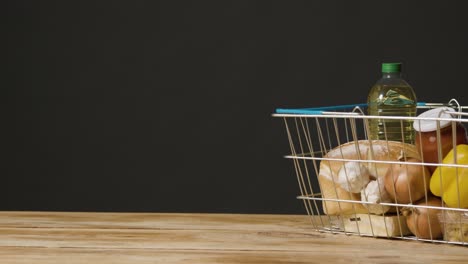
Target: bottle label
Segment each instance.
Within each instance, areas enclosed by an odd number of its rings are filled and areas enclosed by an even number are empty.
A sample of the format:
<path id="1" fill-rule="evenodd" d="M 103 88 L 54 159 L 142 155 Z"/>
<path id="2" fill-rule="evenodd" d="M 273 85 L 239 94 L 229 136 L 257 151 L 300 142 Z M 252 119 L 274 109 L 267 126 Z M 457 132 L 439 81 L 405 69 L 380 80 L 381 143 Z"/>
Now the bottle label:
<path id="1" fill-rule="evenodd" d="M 383 101 L 382 100 L 382 104 L 387 105 L 400 105 L 398 106 L 405 105 L 410 105 L 415 103 L 414 101 L 403 95 L 402 95 L 391 89 L 386 93 L 386 95 Z"/>

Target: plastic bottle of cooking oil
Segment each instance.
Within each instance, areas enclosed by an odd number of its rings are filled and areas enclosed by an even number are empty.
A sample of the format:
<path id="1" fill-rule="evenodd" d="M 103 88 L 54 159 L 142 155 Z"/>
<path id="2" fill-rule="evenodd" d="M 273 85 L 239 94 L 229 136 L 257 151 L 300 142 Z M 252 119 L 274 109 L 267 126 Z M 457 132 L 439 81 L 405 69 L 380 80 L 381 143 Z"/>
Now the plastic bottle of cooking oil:
<path id="1" fill-rule="evenodd" d="M 368 114 L 374 116 L 398 116 L 402 117 L 407 116 L 416 116 L 416 106 L 417 102 L 415 93 L 413 89 L 401 76 L 401 63 L 382 63 L 382 78 L 376 82 L 369 92 L 367 103 L 368 103 Z M 370 131 L 369 138 L 374 139 L 398 141 L 413 144 L 415 135 L 412 125 L 413 121 L 401 119 L 369 119 Z"/>

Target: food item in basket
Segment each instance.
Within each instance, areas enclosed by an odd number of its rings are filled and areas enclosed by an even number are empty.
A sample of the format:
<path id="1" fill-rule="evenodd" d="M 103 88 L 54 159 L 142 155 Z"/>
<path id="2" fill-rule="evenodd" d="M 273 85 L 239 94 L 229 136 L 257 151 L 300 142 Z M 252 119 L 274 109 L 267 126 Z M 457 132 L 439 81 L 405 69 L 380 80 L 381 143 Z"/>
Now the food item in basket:
<path id="1" fill-rule="evenodd" d="M 380 215 L 364 213 L 365 214 L 354 214 L 337 217 L 330 217 L 330 222 L 334 228 L 348 232 L 355 233 L 360 235 L 378 237 L 399 237 L 409 235 L 411 235 L 406 223 L 406 216 L 389 214 L 385 215 Z"/>
<path id="2" fill-rule="evenodd" d="M 361 162 L 357 162 L 351 161 L 346 163 L 339 169 L 338 174 L 337 183 L 345 190 L 352 193 L 360 193 L 363 188 L 369 183 L 370 179 L 370 174 L 368 168 Z"/>
<path id="3" fill-rule="evenodd" d="M 361 200 L 365 202 L 371 202 L 376 204 L 363 204 L 369 211 L 369 213 L 376 214 L 383 214 L 389 211 L 393 207 L 378 204 L 383 202 L 388 203 L 392 202 L 391 198 L 385 188 L 383 180 L 385 178 L 381 177 L 376 180 L 370 181 L 367 185 L 361 192 Z"/>
<path id="4" fill-rule="evenodd" d="M 445 164 L 449 164 L 466 165 L 463 167 L 439 166 L 434 172 L 430 181 L 430 189 L 433 194 L 439 197 L 441 197 L 448 207 L 468 208 L 468 145 L 464 144 L 456 146 L 456 156 L 454 155 L 454 151 L 452 150 L 445 156 L 442 163 Z"/>
<path id="5" fill-rule="evenodd" d="M 412 125 L 412 120 L 406 119 L 386 119 L 385 116 L 397 116 L 414 117 L 416 114 L 416 96 L 413 89 L 401 76 L 401 63 L 382 63 L 382 76 L 371 89 L 368 96 L 368 114 L 374 116 L 382 116 L 382 119 L 369 119 L 370 131 L 370 138 L 375 139 L 399 141 L 410 143 L 414 143 L 414 131 Z"/>
<path id="6" fill-rule="evenodd" d="M 339 146 L 331 150 L 325 155 L 320 163 L 320 168 L 318 178 L 322 196 L 325 199 L 337 199 L 344 200 L 361 201 L 361 194 L 348 192 L 337 183 L 339 171 L 346 162 L 342 159 L 351 160 L 360 160 L 367 161 L 362 163 L 367 167 L 370 174 L 375 178 L 379 178 L 384 176 L 390 164 L 377 161 L 397 161 L 403 152 L 408 157 L 414 157 L 419 158 L 420 156 L 415 146 L 401 142 L 377 140 L 360 140 L 346 143 Z M 346 215 L 358 213 L 368 214 L 368 209 L 364 207 L 361 203 L 324 200 L 323 205 L 324 213 L 330 215 Z"/>
<path id="7" fill-rule="evenodd" d="M 414 202 L 425 196 L 429 191 L 429 185 L 431 174 L 426 166 L 414 164 L 392 164 L 388 169 L 385 178 L 385 188 L 393 200 L 397 203 L 404 204 Z M 408 158 L 407 163 L 421 163 L 421 160 L 416 158 Z"/>
<path id="8" fill-rule="evenodd" d="M 442 237 L 442 225 L 439 219 L 438 214 L 440 214 L 442 210 L 438 209 L 433 209 L 417 207 L 406 208 L 404 214 L 409 214 L 407 218 L 407 225 L 409 229 L 413 234 L 419 238 L 426 239 L 437 239 Z M 426 199 L 422 199 L 414 204 L 416 205 L 438 207 L 442 207 L 443 205 L 441 200 L 437 197 L 429 196 L 426 203 Z"/>
<path id="9" fill-rule="evenodd" d="M 452 242 L 463 242 L 468 243 L 468 212 L 454 211 L 445 211 L 438 214 L 440 222 L 441 222 L 444 230 L 444 240 Z"/>
<path id="10" fill-rule="evenodd" d="M 415 146 L 422 152 L 422 158 L 425 163 L 440 163 L 439 158 L 439 145 L 441 152 L 441 160 L 453 147 L 453 136 L 452 125 L 455 125 L 456 133 L 455 132 L 456 140 L 455 138 L 456 145 L 462 144 L 466 144 L 468 141 L 465 128 L 461 123 L 444 120 L 436 121 L 429 118 L 455 118 L 449 112 L 456 111 L 452 108 L 448 107 L 440 107 L 438 108 L 432 109 L 422 113 L 417 117 L 426 118 L 421 120 L 417 120 L 412 124 L 416 132 Z M 437 166 L 428 166 L 431 173 L 435 170 Z M 437 134 L 438 125 L 439 129 L 440 139 L 438 139 Z"/>

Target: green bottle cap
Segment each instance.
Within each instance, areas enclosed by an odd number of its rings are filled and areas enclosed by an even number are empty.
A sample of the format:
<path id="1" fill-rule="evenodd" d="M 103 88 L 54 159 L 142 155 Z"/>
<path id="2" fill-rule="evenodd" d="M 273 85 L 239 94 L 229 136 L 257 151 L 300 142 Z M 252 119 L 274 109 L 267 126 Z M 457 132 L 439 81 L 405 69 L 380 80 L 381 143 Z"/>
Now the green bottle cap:
<path id="1" fill-rule="evenodd" d="M 382 63 L 382 72 L 385 73 L 400 72 L 401 70 L 401 63 Z"/>

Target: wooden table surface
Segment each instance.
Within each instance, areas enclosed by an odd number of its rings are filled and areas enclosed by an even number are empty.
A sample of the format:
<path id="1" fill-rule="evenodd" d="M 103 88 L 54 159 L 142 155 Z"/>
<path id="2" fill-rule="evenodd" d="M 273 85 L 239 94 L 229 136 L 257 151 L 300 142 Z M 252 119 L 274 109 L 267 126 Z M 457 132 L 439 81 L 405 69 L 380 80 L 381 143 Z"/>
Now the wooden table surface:
<path id="1" fill-rule="evenodd" d="M 51 212 L 0 212 L 0 263 L 101 263 L 281 263 L 437 263 L 468 263 L 468 247 L 464 246 L 350 236 L 339 234 L 330 234 L 313 231 L 308 217 L 295 215 L 195 214 L 133 213 L 73 213 Z"/>

